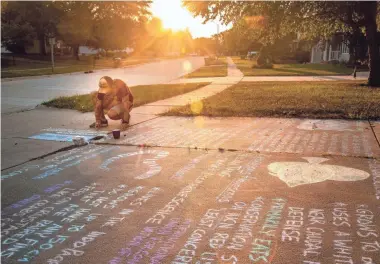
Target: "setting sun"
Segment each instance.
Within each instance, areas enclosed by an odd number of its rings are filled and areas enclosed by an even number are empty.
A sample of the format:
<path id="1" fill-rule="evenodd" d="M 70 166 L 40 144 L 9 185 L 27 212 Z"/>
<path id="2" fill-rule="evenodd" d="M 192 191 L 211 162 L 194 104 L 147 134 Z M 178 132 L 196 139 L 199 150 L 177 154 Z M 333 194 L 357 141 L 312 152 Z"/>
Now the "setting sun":
<path id="1" fill-rule="evenodd" d="M 175 31 L 180 30 L 185 30 L 187 27 L 194 38 L 201 37 L 211 37 L 212 35 L 217 33 L 217 25 L 218 21 L 210 22 L 203 24 L 202 18 L 198 17 L 194 18 L 190 12 L 186 8 L 182 6 L 182 0 L 153 0 L 151 8 L 153 15 L 161 19 L 163 23 L 163 27 L 166 29 L 171 29 Z M 220 32 L 232 27 L 230 26 L 219 25 Z"/>
<path id="2" fill-rule="evenodd" d="M 189 12 L 182 6 L 182 0 L 157 0 L 153 1 L 152 8 L 153 14 L 162 20 L 164 29 L 183 30 L 187 28 L 190 24 L 193 18 Z"/>

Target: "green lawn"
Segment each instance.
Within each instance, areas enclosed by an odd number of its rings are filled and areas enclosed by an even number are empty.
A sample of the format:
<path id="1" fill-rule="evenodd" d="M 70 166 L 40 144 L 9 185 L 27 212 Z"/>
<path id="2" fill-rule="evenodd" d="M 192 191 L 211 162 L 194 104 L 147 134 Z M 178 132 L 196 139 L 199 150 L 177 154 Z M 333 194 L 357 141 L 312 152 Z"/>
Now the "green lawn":
<path id="1" fill-rule="evenodd" d="M 227 65 L 226 58 L 219 58 L 219 59 L 209 65 L 206 65 L 189 74 L 184 76 L 184 78 L 192 78 L 213 77 L 223 77 L 227 76 Z"/>
<path id="2" fill-rule="evenodd" d="M 17 77 L 36 76 L 45 75 L 60 74 L 78 72 L 82 72 L 86 71 L 93 70 L 93 68 L 86 65 L 73 65 L 71 66 L 59 66 L 55 68 L 54 73 L 53 73 L 51 68 L 46 67 L 42 68 L 25 68 L 17 67 L 10 69 L 2 70 L 1 73 L 1 78 L 13 78 Z"/>
<path id="3" fill-rule="evenodd" d="M 290 82 L 270 82 L 240 83 L 220 93 L 195 104 L 176 108 L 165 114 L 166 115 L 192 116 L 196 115 L 213 116 L 262 117 L 266 116 L 277 117 L 323 118 L 370 119 L 380 119 L 380 89 L 370 88 L 362 86 L 360 82 L 312 82 L 308 83 Z"/>
<path id="4" fill-rule="evenodd" d="M 134 96 L 134 107 L 138 106 L 182 94 L 187 93 L 200 88 L 209 84 L 210 83 L 195 83 L 191 84 L 171 84 L 149 85 L 143 85 L 131 87 L 132 92 Z M 80 95 L 59 97 L 43 103 L 45 105 L 51 107 L 61 108 L 68 109 L 74 109 L 83 112 L 90 112 L 94 110 L 93 98 L 93 94 L 84 94 Z"/>
<path id="5" fill-rule="evenodd" d="M 254 60 L 243 60 L 238 57 L 233 57 L 233 61 L 242 72 L 246 76 L 307 76 L 330 75 L 349 75 L 353 73 L 353 69 L 347 67 L 343 65 L 323 64 L 274 64 L 273 69 L 264 69 L 252 68 L 252 66 L 256 64 Z"/>
<path id="6" fill-rule="evenodd" d="M 47 75 L 68 73 L 79 72 L 83 72 L 93 70 L 101 69 L 114 68 L 114 61 L 110 58 L 103 58 L 95 61 L 95 66 L 92 62 L 90 57 L 81 57 L 80 61 L 73 59 L 65 59 L 57 58 L 55 64 L 55 68 L 54 73 L 52 73 L 51 66 L 51 62 L 45 59 L 43 60 L 34 59 L 16 58 L 16 65 L 12 65 L 12 62 L 10 58 L 10 67 L 2 67 L 1 78 L 12 78 L 17 77 L 32 76 Z M 124 67 L 134 65 L 151 62 L 157 60 L 157 58 L 149 57 L 132 57 L 125 59 L 121 60 L 121 64 L 120 67 Z"/>

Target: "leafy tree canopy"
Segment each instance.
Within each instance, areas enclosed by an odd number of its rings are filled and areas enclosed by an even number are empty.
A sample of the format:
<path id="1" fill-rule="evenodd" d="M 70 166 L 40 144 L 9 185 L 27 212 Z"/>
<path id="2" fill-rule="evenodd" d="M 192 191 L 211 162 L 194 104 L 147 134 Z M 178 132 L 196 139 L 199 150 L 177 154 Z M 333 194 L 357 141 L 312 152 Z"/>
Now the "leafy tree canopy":
<path id="1" fill-rule="evenodd" d="M 366 38 L 368 45 L 370 76 L 368 82 L 372 86 L 380 86 L 380 75 L 375 73 L 380 72 L 380 62 L 378 28 L 377 20 L 379 20 L 379 7 L 378 2 L 372 1 L 339 1 L 335 2 L 329 1 L 267 1 L 263 2 L 259 1 L 185 1 L 184 4 L 194 15 L 203 17 L 205 21 L 212 20 L 218 18 L 222 20 L 225 24 L 232 22 L 239 25 L 239 21 L 244 20 L 248 25 L 248 31 L 254 30 L 261 42 L 265 44 L 270 44 L 290 33 L 298 33 L 303 39 L 312 39 L 317 37 L 328 38 L 335 33 L 339 32 L 355 34 L 355 32 L 361 31 L 365 33 Z"/>

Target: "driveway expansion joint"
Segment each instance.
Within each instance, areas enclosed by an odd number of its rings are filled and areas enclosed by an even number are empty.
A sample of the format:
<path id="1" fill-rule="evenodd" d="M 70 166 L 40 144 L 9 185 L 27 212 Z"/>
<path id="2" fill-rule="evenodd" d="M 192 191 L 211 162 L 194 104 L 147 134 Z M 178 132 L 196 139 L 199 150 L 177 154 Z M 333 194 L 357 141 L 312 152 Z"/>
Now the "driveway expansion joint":
<path id="1" fill-rule="evenodd" d="M 87 145 L 88 144 L 80 146 L 74 145 L 72 145 L 64 147 L 52 152 L 50 152 L 46 154 L 33 158 L 30 159 L 21 163 L 7 167 L 8 168 L 2 168 L 1 171 L 3 171 L 19 166 L 29 162 L 46 158 L 46 157 L 54 155 L 61 152 L 68 151 L 73 149 L 82 147 Z"/>
<path id="2" fill-rule="evenodd" d="M 369 119 L 368 121 L 369 125 L 374 136 L 374 137 L 376 140 L 379 147 L 380 149 L 380 140 L 377 136 L 374 130 L 374 127 L 371 123 Z"/>
<path id="3" fill-rule="evenodd" d="M 198 150 L 209 151 L 218 151 L 222 153 L 225 152 L 241 152 L 254 154 L 273 155 L 278 155 L 299 156 L 301 153 L 287 152 L 281 152 L 259 151 L 242 149 L 220 148 L 221 147 L 216 148 L 212 148 L 192 146 L 191 147 L 187 146 L 171 146 L 159 145 L 143 144 L 145 143 L 139 144 L 133 144 L 125 143 L 121 144 L 105 142 L 91 142 L 91 144 L 98 145 L 106 145 L 124 147 L 152 148 L 157 148 L 180 149 Z M 373 156 L 355 155 L 341 155 L 335 154 L 319 153 L 317 154 L 305 154 L 305 156 L 325 157 L 340 158 L 354 158 L 374 160 L 380 160 L 380 157 Z"/>

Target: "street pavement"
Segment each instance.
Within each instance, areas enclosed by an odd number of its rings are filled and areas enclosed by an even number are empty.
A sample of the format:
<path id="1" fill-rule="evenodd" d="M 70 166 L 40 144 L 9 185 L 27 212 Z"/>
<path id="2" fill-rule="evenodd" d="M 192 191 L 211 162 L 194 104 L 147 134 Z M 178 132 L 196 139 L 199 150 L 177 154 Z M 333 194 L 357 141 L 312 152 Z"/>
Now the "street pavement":
<path id="1" fill-rule="evenodd" d="M 133 126 L 122 134 L 119 140 L 107 138 L 92 144 L 67 150 L 2 171 L 2 262 L 7 263 L 185 263 L 272 263 L 276 264 L 313 263 L 380 263 L 380 148 L 374 132 L 378 130 L 380 122 L 335 120 L 286 119 L 274 118 L 206 118 L 160 117 Z"/>
<path id="2" fill-rule="evenodd" d="M 98 80 L 105 75 L 109 75 L 115 78 L 119 78 L 127 82 L 128 86 L 144 85 L 166 83 L 195 70 L 204 65 L 204 61 L 203 57 L 188 57 L 178 59 L 166 60 L 129 67 L 121 69 L 98 70 L 90 74 L 79 73 L 27 78 L 15 78 L 11 80 L 1 80 L 1 113 L 8 113 L 32 108 L 44 101 L 60 96 L 64 96 L 88 93 L 97 89 Z"/>

